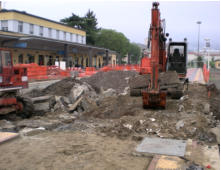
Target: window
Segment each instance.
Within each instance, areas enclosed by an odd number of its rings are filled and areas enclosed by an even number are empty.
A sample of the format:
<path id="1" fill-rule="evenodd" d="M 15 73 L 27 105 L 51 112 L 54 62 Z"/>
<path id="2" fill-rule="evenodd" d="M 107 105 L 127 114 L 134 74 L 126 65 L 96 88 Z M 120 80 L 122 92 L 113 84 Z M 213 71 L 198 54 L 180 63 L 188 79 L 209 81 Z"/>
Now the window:
<path id="1" fill-rule="evenodd" d="M 52 29 L 50 28 L 48 28 L 48 37 L 51 38 L 52 36 Z"/>
<path id="2" fill-rule="evenodd" d="M 32 24 L 30 24 L 30 28 L 29 33 L 32 34 L 34 33 L 34 25 Z"/>
<path id="3" fill-rule="evenodd" d="M 64 32 L 63 37 L 64 40 L 66 40 L 66 32 Z"/>
<path id="4" fill-rule="evenodd" d="M 56 39 L 59 39 L 59 30 L 56 30 Z"/>
<path id="5" fill-rule="evenodd" d="M 70 33 L 70 41 L 73 41 L 72 33 Z"/>
<path id="6" fill-rule="evenodd" d="M 33 55 L 29 54 L 27 54 L 28 58 L 28 63 L 34 63 L 35 59 L 35 57 Z"/>
<path id="7" fill-rule="evenodd" d="M 76 35 L 76 42 L 78 42 L 78 35 Z"/>
<path id="8" fill-rule="evenodd" d="M 1 23 L 1 29 L 4 31 L 8 31 L 8 21 L 6 20 L 2 20 Z"/>
<path id="9" fill-rule="evenodd" d="M 18 57 L 18 62 L 19 64 L 23 64 L 23 54 L 20 54 Z"/>
<path id="10" fill-rule="evenodd" d="M 84 36 L 81 36 L 81 43 L 84 43 Z"/>
<path id="11" fill-rule="evenodd" d="M 43 36 L 43 26 L 40 26 L 39 31 L 39 35 L 42 36 Z"/>
<path id="12" fill-rule="evenodd" d="M 23 32 L 23 22 L 19 21 L 18 24 L 18 32 L 21 33 Z"/>

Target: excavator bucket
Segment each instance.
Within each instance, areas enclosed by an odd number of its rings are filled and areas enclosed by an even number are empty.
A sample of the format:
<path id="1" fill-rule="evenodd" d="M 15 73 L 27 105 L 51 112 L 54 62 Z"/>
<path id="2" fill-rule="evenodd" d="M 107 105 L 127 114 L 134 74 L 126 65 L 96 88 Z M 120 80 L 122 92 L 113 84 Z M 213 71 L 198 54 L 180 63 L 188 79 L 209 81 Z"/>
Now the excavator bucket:
<path id="1" fill-rule="evenodd" d="M 160 108 L 165 109 L 166 105 L 166 92 L 159 91 L 161 92 L 153 91 L 142 91 L 143 103 L 143 108 Z"/>

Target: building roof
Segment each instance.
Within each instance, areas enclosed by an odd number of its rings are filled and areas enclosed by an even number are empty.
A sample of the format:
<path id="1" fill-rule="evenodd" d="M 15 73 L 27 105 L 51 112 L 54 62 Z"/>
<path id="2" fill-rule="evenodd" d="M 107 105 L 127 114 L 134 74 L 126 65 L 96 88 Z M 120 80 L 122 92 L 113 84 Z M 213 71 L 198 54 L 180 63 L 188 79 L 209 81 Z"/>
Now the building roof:
<path id="1" fill-rule="evenodd" d="M 47 21 L 51 22 L 65 26 L 75 29 L 83 31 L 85 31 L 85 30 L 70 26 L 66 24 L 52 20 L 42 17 L 28 13 L 25 11 L 20 11 L 12 9 L 10 10 L 6 9 L 2 9 L 1 11 L 0 9 L 0 13 L 14 12 L 17 13 L 33 17 Z"/>
<path id="2" fill-rule="evenodd" d="M 66 44 L 72 46 L 76 46 L 85 48 L 90 49 L 92 49 L 104 51 L 108 50 L 111 53 L 115 53 L 116 55 L 116 52 L 102 47 L 98 47 L 90 45 L 83 44 L 71 42 L 60 40 L 53 39 L 49 38 L 35 36 L 23 35 L 19 35 L 15 33 L 11 32 L 0 31 L 0 41 L 2 38 L 2 42 L 6 42 L 6 43 L 11 41 L 12 43 L 13 41 L 20 42 L 34 42 L 39 43 L 43 42 L 47 44 L 54 44 L 54 43 L 62 45 Z"/>

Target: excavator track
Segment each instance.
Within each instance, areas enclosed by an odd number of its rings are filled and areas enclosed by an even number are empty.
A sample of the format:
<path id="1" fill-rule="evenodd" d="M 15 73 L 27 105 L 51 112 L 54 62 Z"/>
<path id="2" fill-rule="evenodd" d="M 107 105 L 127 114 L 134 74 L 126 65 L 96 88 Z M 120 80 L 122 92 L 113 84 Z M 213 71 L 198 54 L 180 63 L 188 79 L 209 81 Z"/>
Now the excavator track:
<path id="1" fill-rule="evenodd" d="M 176 71 L 166 71 L 168 72 L 164 72 L 160 73 L 159 79 L 160 85 L 160 89 L 161 91 L 165 91 L 167 94 L 167 96 L 169 96 L 173 99 L 178 99 L 184 95 L 185 91 L 185 89 L 188 90 L 186 82 L 182 81 L 179 80 L 179 77 Z M 148 86 L 150 79 L 150 75 L 139 75 L 135 77 L 131 79 L 130 79 L 129 83 L 130 87 L 130 95 L 133 96 L 141 96 L 142 94 L 142 90 L 144 90 L 148 88 Z"/>

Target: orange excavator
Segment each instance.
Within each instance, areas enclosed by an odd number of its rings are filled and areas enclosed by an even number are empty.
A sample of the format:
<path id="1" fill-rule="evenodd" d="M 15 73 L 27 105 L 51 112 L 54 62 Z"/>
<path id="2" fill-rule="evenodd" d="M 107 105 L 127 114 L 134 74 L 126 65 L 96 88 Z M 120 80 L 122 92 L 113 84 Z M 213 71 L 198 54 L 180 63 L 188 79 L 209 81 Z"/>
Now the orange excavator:
<path id="1" fill-rule="evenodd" d="M 151 48 L 151 52 L 149 57 L 145 56 L 141 59 L 140 70 L 140 75 L 130 79 L 130 96 L 143 96 L 143 108 L 152 108 L 156 107 L 165 108 L 166 104 L 166 95 L 170 96 L 174 99 L 179 99 L 184 93 L 184 87 L 186 83 L 188 88 L 188 80 L 186 76 L 187 67 L 186 69 L 187 55 L 187 44 L 186 39 L 182 42 L 172 42 L 172 38 L 167 46 L 166 41 L 169 34 L 165 32 L 165 20 L 161 20 L 160 16 L 160 12 L 158 8 L 159 3 L 154 1 L 151 13 L 151 23 L 149 31 L 148 41 L 147 48 Z"/>
<path id="2" fill-rule="evenodd" d="M 158 107 L 165 108 L 166 104 L 166 93 L 165 91 L 161 91 L 160 87 L 159 76 L 159 72 L 165 72 L 166 70 L 166 36 L 169 36 L 163 32 L 164 30 L 161 24 L 162 24 L 160 17 L 160 13 L 158 8 L 159 4 L 158 2 L 154 2 L 153 4 L 150 29 L 149 33 L 151 42 L 151 59 L 150 57 L 151 75 L 149 83 L 148 81 L 148 86 L 147 90 L 143 90 L 142 92 L 143 100 L 143 107 L 146 108 Z"/>
<path id="3" fill-rule="evenodd" d="M 30 117 L 32 112 L 33 112 L 34 106 L 31 100 L 20 95 L 19 94 L 19 90 L 24 88 L 28 88 L 28 84 L 27 69 L 25 68 L 20 67 L 16 66 L 13 66 L 11 53 L 9 49 L 5 49 L 1 48 L 0 51 L 0 115 L 5 115 L 12 112 L 16 112 L 20 114 L 23 117 Z"/>

